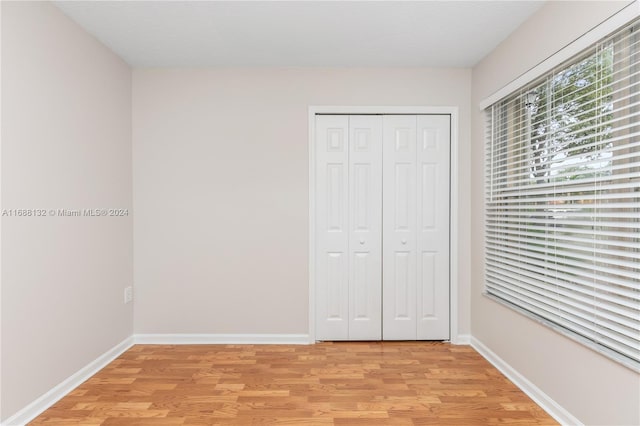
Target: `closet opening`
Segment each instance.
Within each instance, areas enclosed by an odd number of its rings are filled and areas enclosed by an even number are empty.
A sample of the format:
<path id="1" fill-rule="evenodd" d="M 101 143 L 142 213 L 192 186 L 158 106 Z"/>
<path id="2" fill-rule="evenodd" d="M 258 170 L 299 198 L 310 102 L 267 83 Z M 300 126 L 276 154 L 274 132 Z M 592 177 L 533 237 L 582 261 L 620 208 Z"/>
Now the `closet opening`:
<path id="1" fill-rule="evenodd" d="M 455 343 L 457 334 L 456 221 L 457 180 L 453 172 L 457 170 L 457 108 L 420 108 L 380 111 L 317 107 L 311 107 L 309 116 L 310 140 L 310 276 L 309 319 L 311 340 L 450 340 Z"/>

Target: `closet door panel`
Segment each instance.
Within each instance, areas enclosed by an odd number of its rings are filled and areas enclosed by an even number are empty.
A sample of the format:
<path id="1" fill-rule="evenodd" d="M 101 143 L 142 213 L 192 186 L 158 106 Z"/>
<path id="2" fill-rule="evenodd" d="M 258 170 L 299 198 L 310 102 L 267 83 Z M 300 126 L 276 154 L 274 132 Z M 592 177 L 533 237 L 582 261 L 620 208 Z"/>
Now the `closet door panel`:
<path id="1" fill-rule="evenodd" d="M 349 299 L 349 340 L 381 340 L 381 308 L 382 304 L 381 293 L 382 278 L 381 274 L 382 200 L 382 116 L 349 116 L 349 123 L 349 217 L 350 237 L 349 242 L 350 264 Z"/>
<path id="2" fill-rule="evenodd" d="M 417 340 L 449 340 L 449 297 L 450 285 L 449 272 L 450 170 L 450 115 L 422 115 L 417 117 L 417 169 L 418 173 L 417 192 L 419 208 L 417 216 L 417 251 L 419 260 L 417 264 Z"/>
<path id="3" fill-rule="evenodd" d="M 449 340 L 450 272 L 449 268 L 450 172 L 450 115 L 330 116 L 316 116 L 316 336 L 320 340 Z"/>
<path id="4" fill-rule="evenodd" d="M 417 190 L 416 177 L 417 155 L 416 116 L 387 115 L 383 120 L 383 289 L 383 340 L 415 340 L 417 336 L 416 329 L 417 304 L 416 299 L 417 270 L 416 266 L 417 258 Z"/>
<path id="5" fill-rule="evenodd" d="M 350 337 L 348 333 L 349 311 L 349 197 L 349 162 L 348 158 L 349 142 L 349 120 L 347 116 L 316 116 L 316 205 L 317 209 L 316 220 L 316 333 L 318 340 L 346 340 Z"/>

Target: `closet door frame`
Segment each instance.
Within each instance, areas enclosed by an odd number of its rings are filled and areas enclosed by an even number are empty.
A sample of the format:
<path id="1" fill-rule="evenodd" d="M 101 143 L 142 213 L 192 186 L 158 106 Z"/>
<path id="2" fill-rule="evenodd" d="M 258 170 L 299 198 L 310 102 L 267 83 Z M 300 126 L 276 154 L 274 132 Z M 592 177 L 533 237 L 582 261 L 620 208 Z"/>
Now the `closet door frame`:
<path id="1" fill-rule="evenodd" d="M 439 114 L 450 115 L 451 130 L 450 137 L 451 148 L 450 165 L 450 230 L 449 234 L 450 266 L 450 341 L 454 344 L 467 344 L 466 339 L 459 334 L 458 327 L 458 201 L 459 197 L 458 178 L 459 169 L 458 164 L 458 107 L 439 106 L 435 107 L 423 106 L 424 107 L 410 106 L 406 107 L 392 106 L 309 106 L 308 114 L 309 190 L 309 257 L 308 261 L 309 275 L 309 327 L 308 334 L 310 343 L 316 343 L 316 296 L 316 284 L 315 280 L 316 272 L 316 231 L 315 227 L 316 219 L 316 174 L 315 141 L 316 133 L 315 122 L 316 115 L 362 115 L 373 114 L 386 115 L 399 114 L 406 115 Z"/>

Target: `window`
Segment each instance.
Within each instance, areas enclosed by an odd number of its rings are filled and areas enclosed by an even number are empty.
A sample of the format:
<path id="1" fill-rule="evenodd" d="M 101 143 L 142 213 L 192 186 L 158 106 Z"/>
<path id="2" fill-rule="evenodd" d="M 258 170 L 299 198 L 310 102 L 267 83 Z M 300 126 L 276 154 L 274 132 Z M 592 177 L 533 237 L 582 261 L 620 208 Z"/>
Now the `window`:
<path id="1" fill-rule="evenodd" d="M 640 33 L 640 20 L 603 40 L 529 85 L 495 103 L 487 109 L 486 190 L 485 204 L 486 210 L 486 291 L 488 295 L 598 350 L 635 369 L 640 371 Z"/>

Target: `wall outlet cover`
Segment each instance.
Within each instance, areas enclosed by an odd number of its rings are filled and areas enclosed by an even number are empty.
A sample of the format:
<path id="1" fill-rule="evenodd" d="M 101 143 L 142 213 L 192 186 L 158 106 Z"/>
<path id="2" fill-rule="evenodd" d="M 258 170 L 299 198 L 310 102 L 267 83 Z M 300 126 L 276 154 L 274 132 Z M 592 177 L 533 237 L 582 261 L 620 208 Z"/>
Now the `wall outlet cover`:
<path id="1" fill-rule="evenodd" d="M 127 286 L 129 287 L 125 287 L 124 292 L 124 303 L 126 304 L 132 302 L 133 298 L 133 290 L 132 286 Z"/>

